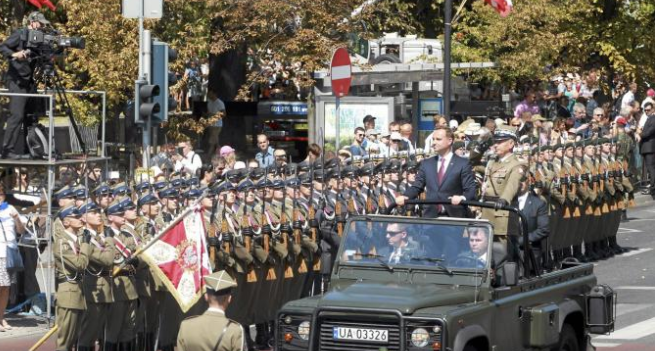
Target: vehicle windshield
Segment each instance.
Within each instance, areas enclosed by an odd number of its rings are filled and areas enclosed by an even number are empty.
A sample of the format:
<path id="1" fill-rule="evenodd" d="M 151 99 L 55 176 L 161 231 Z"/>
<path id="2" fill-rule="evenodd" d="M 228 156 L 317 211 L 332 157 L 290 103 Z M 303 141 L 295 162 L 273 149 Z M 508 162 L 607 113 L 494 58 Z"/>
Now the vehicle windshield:
<path id="1" fill-rule="evenodd" d="M 424 266 L 439 267 L 450 273 L 452 269 L 486 269 L 489 263 L 490 249 L 490 226 L 486 224 L 472 225 L 468 223 L 429 223 L 425 222 L 413 223 L 374 219 L 376 220 L 353 220 L 348 227 L 342 242 L 341 261 L 345 263 L 368 263 L 377 264 L 389 269 L 399 266 Z"/>

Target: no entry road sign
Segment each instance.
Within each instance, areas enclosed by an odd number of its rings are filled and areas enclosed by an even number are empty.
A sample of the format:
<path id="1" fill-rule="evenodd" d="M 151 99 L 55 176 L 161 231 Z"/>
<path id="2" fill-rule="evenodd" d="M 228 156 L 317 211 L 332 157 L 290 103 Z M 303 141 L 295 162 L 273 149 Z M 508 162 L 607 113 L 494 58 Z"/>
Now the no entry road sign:
<path id="1" fill-rule="evenodd" d="M 342 97 L 348 95 L 350 89 L 352 76 L 351 71 L 351 63 L 348 51 L 344 48 L 338 48 L 335 52 L 332 58 L 330 68 L 330 74 L 333 94 L 338 97 Z"/>

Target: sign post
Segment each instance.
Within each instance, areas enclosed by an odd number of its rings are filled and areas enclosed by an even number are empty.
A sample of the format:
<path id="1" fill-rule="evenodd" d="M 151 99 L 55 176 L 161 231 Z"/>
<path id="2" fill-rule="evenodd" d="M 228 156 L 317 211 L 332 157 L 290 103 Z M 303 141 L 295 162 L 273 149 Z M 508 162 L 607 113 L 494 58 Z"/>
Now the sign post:
<path id="1" fill-rule="evenodd" d="M 335 124 L 336 128 L 335 134 L 336 138 L 336 145 L 335 143 L 337 154 L 340 148 L 340 97 L 348 95 L 350 89 L 352 77 L 352 70 L 350 58 L 348 52 L 345 48 L 338 48 L 334 53 L 331 61 L 330 70 L 330 75 L 332 87 L 332 91 L 336 98 Z"/>
<path id="2" fill-rule="evenodd" d="M 122 0 L 122 16 L 125 18 L 138 18 L 139 38 L 139 59 L 138 76 L 135 84 L 137 87 L 145 82 L 151 84 L 151 40 L 150 31 L 144 29 L 144 18 L 158 19 L 162 17 L 163 9 L 163 0 L 142 0 L 138 1 Z M 152 125 L 151 118 L 147 118 L 143 131 L 142 144 L 143 142 L 143 161 L 142 165 L 147 168 L 149 167 L 150 149 Z M 139 104 L 135 103 L 135 116 L 135 120 L 140 120 L 139 115 Z M 138 90 L 135 89 L 135 102 L 137 98 Z"/>

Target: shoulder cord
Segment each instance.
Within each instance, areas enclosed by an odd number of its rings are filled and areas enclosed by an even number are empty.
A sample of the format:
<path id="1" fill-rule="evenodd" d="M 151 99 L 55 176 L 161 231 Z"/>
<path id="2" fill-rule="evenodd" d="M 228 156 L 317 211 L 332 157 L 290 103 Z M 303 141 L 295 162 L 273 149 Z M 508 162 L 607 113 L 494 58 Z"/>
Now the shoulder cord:
<path id="1" fill-rule="evenodd" d="M 217 351 L 225 334 L 225 333 L 232 322 L 229 319 L 227 324 L 222 331 L 220 336 L 215 345 L 213 349 L 213 351 Z"/>
<path id="2" fill-rule="evenodd" d="M 91 275 L 96 276 L 94 277 L 99 277 L 102 273 L 102 267 L 99 271 L 95 272 L 89 268 L 91 268 L 91 265 L 87 265 L 87 266 L 85 269 L 86 273 L 87 272 Z M 95 233 L 99 236 L 101 235 L 99 233 Z M 89 235 L 91 235 L 90 232 Z"/>
<path id="3" fill-rule="evenodd" d="M 80 273 L 76 271 L 73 277 L 71 279 L 69 276 L 66 272 L 66 268 L 65 267 L 63 258 L 63 254 L 60 255 L 60 260 L 62 268 L 62 272 L 61 272 L 64 276 L 67 282 L 71 282 L 76 281 Z M 63 252 L 63 244 L 61 240 L 59 243 L 60 252 L 64 253 Z"/>

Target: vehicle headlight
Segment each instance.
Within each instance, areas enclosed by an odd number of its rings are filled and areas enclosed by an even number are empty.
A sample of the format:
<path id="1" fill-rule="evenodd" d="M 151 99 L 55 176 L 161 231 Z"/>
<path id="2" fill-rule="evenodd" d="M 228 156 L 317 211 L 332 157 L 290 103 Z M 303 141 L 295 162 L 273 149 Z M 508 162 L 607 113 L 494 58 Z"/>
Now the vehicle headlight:
<path id="1" fill-rule="evenodd" d="M 304 321 L 299 324 L 298 329 L 298 333 L 299 337 L 303 340 L 309 340 L 310 330 L 311 325 L 310 321 Z"/>
<path id="2" fill-rule="evenodd" d="M 411 342 L 413 346 L 418 347 L 423 347 L 427 346 L 430 338 L 430 336 L 427 330 L 423 328 L 417 328 L 412 331 L 411 336 Z"/>

